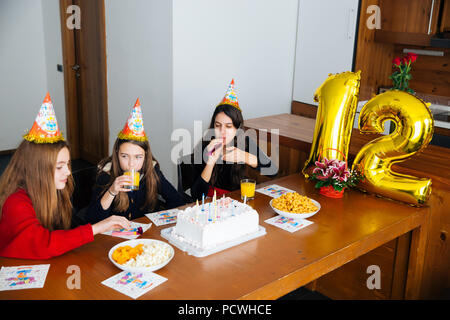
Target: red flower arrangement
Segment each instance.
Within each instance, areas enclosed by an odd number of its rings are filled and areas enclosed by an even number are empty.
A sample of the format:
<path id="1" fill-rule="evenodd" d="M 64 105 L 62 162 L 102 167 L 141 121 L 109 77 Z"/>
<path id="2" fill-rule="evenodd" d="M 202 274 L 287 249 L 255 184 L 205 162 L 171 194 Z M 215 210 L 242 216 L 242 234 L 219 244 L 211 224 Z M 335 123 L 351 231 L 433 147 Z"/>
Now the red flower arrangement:
<path id="1" fill-rule="evenodd" d="M 394 58 L 392 62 L 394 66 L 400 70 L 394 72 L 389 78 L 393 81 L 393 89 L 405 91 L 414 94 L 414 90 L 409 88 L 409 82 L 412 77 L 410 73 L 411 68 L 411 64 L 416 61 L 418 55 L 414 53 L 407 53 L 407 55 L 402 57 L 398 57 Z"/>

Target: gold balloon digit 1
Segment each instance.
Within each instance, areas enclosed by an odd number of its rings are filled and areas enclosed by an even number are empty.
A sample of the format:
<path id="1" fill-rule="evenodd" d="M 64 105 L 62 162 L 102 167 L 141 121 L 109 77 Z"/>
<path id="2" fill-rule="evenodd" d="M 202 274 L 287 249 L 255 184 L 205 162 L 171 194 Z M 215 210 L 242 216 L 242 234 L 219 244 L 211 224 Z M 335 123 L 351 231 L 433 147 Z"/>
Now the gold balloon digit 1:
<path id="1" fill-rule="evenodd" d="M 333 75 L 331 73 L 321 86 L 316 91 L 314 95 L 314 100 L 319 103 L 317 113 L 313 139 L 309 156 L 304 166 L 302 171 L 305 177 L 309 177 L 309 170 L 320 158 L 335 159 L 345 161 L 348 155 L 348 151 L 357 104 L 360 84 L 360 71 L 356 72 L 345 72 Z"/>
<path id="2" fill-rule="evenodd" d="M 382 196 L 416 205 L 421 205 L 427 201 L 431 192 L 431 179 L 419 178 L 394 172 L 391 169 L 392 164 L 403 161 L 425 148 L 431 140 L 434 128 L 432 115 L 426 103 L 413 95 L 402 91 L 392 90 L 375 96 L 364 105 L 360 113 L 359 124 L 359 131 L 367 134 L 383 132 L 383 123 L 387 120 L 393 121 L 396 126 L 395 131 L 389 135 L 378 138 L 367 143 L 358 153 L 353 163 L 353 170 L 358 169 L 363 172 L 366 180 L 357 186 L 362 190 Z"/>

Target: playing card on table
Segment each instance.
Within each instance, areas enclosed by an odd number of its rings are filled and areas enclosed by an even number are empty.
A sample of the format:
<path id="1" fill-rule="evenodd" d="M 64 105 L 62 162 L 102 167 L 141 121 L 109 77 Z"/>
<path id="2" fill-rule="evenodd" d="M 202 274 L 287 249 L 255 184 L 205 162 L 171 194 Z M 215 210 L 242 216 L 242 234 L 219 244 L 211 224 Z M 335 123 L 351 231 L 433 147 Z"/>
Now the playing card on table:
<path id="1" fill-rule="evenodd" d="M 168 279 L 157 274 L 150 272 L 142 273 L 124 271 L 120 273 L 101 282 L 102 284 L 120 292 L 134 299 L 136 299 L 142 295 L 156 287 Z"/>
<path id="2" fill-rule="evenodd" d="M 143 233 L 151 227 L 152 223 L 146 224 L 139 223 L 131 221 L 130 224 L 131 224 L 130 229 L 123 229 L 123 228 L 106 232 L 102 233 L 102 234 L 114 236 L 126 239 L 130 239 L 129 240 L 138 238 L 141 234 L 138 234 L 138 232 L 135 232 L 140 228 L 142 228 L 142 233 Z"/>
<path id="3" fill-rule="evenodd" d="M 256 190 L 256 191 L 264 194 L 274 198 L 277 198 L 282 195 L 287 193 L 296 192 L 294 191 L 275 184 L 271 184 L 273 185 L 269 185 Z"/>
<path id="4" fill-rule="evenodd" d="M 273 225 L 287 231 L 291 232 L 291 233 L 299 230 L 313 223 L 314 222 L 312 222 L 308 220 L 299 218 L 299 219 L 288 218 L 280 215 L 268 219 L 264 221 L 267 223 Z"/>
<path id="5" fill-rule="evenodd" d="M 50 264 L 43 265 L 18 266 L 10 267 L 2 267 L 0 271 L 0 291 L 11 290 L 25 289 L 36 288 L 43 288 L 46 279 Z"/>
<path id="6" fill-rule="evenodd" d="M 152 213 L 146 214 L 146 215 L 156 226 L 160 226 L 173 223 L 176 223 L 177 219 L 177 215 L 179 211 L 178 209 L 170 209 L 172 210 L 168 210 Z"/>

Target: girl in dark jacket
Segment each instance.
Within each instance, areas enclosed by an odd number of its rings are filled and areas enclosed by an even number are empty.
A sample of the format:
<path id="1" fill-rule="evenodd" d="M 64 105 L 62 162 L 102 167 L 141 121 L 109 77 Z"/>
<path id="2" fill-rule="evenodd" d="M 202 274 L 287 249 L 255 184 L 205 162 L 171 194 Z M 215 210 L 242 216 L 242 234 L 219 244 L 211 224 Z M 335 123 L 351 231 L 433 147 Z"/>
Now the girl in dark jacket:
<path id="1" fill-rule="evenodd" d="M 148 139 L 144 132 L 142 114 L 138 99 L 128 120 L 115 142 L 112 155 L 100 162 L 96 182 L 90 204 L 87 211 L 87 221 L 95 222 L 111 215 L 124 216 L 131 220 L 141 217 L 147 213 L 177 207 L 185 204 L 183 198 L 164 176 L 159 167 L 158 163 L 153 157 Z M 132 178 L 124 173 L 132 169 L 139 171 L 139 189 L 133 191 L 129 188 L 133 183 Z M 164 208 L 159 207 L 158 194 L 165 202 Z"/>
<path id="2" fill-rule="evenodd" d="M 191 194 L 194 200 L 199 200 L 207 196 L 213 196 L 215 190 L 218 197 L 228 192 L 236 190 L 240 188 L 240 180 L 245 178 L 245 167 L 249 166 L 260 171 L 264 168 L 270 168 L 272 165 L 270 158 L 263 152 L 258 147 L 254 141 L 244 134 L 243 129 L 244 122 L 241 110 L 234 89 L 234 80 L 232 81 L 225 96 L 219 105 L 215 108 L 209 128 L 213 133 L 211 141 L 204 141 L 200 144 L 201 148 L 194 149 L 194 182 L 191 188 Z M 201 152 L 202 163 L 196 163 L 195 160 L 201 157 L 195 155 L 196 152 Z M 272 168 L 272 176 L 277 173 Z"/>

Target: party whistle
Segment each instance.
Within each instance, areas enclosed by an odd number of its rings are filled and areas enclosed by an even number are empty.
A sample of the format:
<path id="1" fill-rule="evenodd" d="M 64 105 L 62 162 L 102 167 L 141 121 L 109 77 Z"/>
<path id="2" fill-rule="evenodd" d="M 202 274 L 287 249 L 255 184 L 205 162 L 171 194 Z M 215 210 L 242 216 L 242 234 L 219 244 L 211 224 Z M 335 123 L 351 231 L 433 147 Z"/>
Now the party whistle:
<path id="1" fill-rule="evenodd" d="M 220 147 L 225 144 L 226 137 L 225 136 L 222 138 L 223 142 L 221 143 L 216 144 L 213 149 L 209 152 L 208 151 L 207 155 L 210 156 Z"/>
<path id="2" fill-rule="evenodd" d="M 213 149 L 209 152 L 208 151 L 207 155 L 210 156 L 221 146 L 222 146 L 221 142 L 220 144 L 216 144 Z"/>

